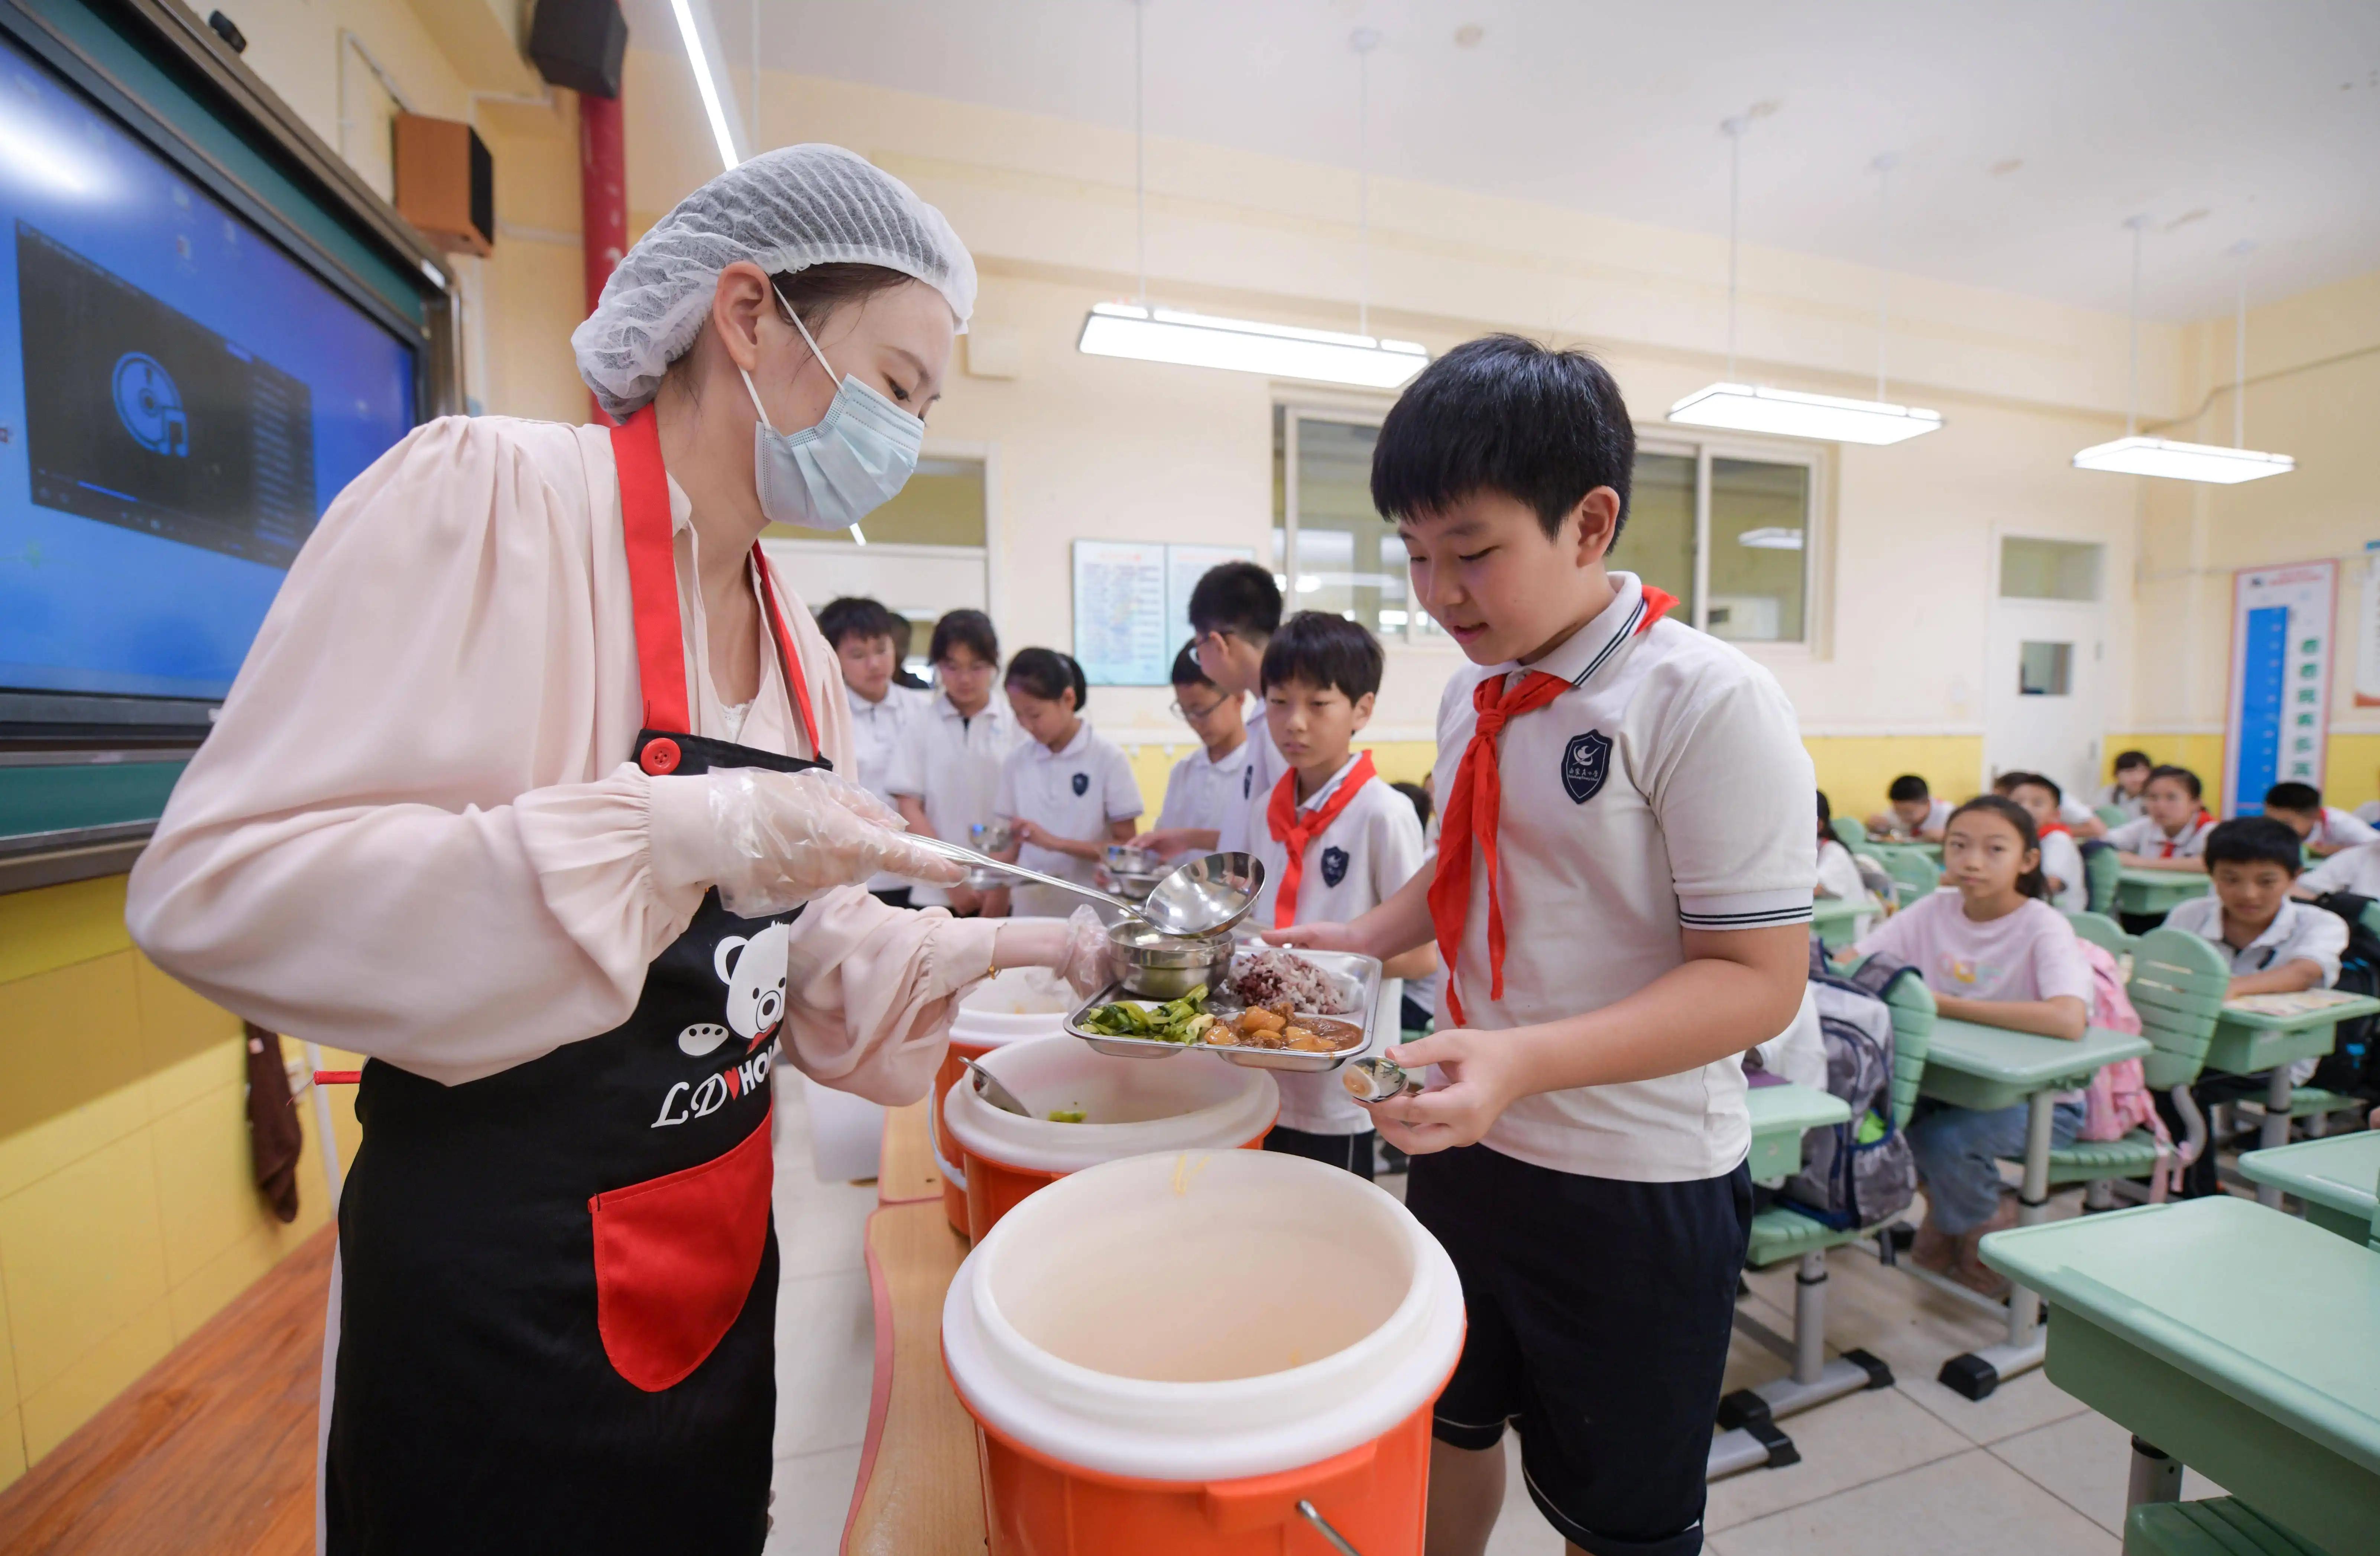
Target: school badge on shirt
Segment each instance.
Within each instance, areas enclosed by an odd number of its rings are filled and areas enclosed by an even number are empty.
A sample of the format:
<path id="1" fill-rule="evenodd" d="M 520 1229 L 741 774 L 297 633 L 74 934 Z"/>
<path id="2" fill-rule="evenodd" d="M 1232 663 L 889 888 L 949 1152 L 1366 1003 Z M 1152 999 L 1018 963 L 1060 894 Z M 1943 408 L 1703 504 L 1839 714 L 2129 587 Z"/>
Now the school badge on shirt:
<path id="1" fill-rule="evenodd" d="M 1598 731 L 1590 731 L 1574 737 L 1568 743 L 1562 758 L 1560 777 L 1564 790 L 1574 803 L 1583 804 L 1600 791 L 1608 776 L 1611 740 Z"/>
<path id="2" fill-rule="evenodd" d="M 1089 784 L 1089 775 L 1086 772 L 1077 772 L 1072 776 L 1071 784 L 1073 793 L 1078 796 L 1086 795 Z"/>
<path id="3" fill-rule="evenodd" d="M 1326 887 L 1336 888 L 1344 881 L 1350 863 L 1350 857 L 1347 851 L 1338 846 L 1329 846 L 1322 852 L 1320 869 Z"/>

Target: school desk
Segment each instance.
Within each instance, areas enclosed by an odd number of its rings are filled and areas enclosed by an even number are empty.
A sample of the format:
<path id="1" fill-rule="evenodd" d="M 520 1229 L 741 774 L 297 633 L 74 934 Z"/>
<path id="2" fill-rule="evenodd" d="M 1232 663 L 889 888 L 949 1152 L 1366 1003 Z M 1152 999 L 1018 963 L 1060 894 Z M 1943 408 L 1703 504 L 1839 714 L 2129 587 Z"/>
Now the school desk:
<path id="1" fill-rule="evenodd" d="M 2267 1074 L 2267 1096 L 2258 1145 L 2266 1150 L 2289 1144 L 2293 1088 L 2289 1067 L 2295 1059 L 2321 1057 L 2332 1052 L 2338 1022 L 2380 1013 L 2380 1000 L 2360 997 L 2294 1014 L 2282 1015 L 2224 1005 L 2204 1066 L 2206 1071 L 2239 1076 Z M 2281 1192 L 2277 1186 L 2259 1185 L 2258 1202 L 2277 1208 Z"/>
<path id="2" fill-rule="evenodd" d="M 2127 866 L 2119 871 L 2116 902 L 2120 913 L 2149 916 L 2164 915 L 2183 902 L 2206 893 L 2211 880 L 2202 871 L 2157 869 Z"/>
<path id="3" fill-rule="evenodd" d="M 2380 1312 L 2380 1254 L 2237 1197 L 2218 1196 L 2107 1213 L 1994 1234 L 1982 1241 L 1983 1260 L 2051 1303 L 2047 1375 L 2058 1386 L 2130 1430 L 2135 1439 L 2129 1503 L 2175 1500 L 2185 1464 L 2223 1486 L 2241 1503 L 2330 1553 L 2372 1550 L 2380 1522 L 2380 1344 L 2372 1343 L 2374 1315 Z"/>
<path id="4" fill-rule="evenodd" d="M 2362 1245 L 2371 1235 L 2376 1185 L 2380 1185 L 2380 1131 L 2366 1130 L 2244 1153 L 2238 1161 L 2242 1173 L 2262 1187 L 2295 1196 L 2305 1205 L 2305 1219 L 2312 1224 Z"/>
<path id="5" fill-rule="evenodd" d="M 1779 1081 L 1751 1086 L 1746 1096 L 1752 1132 L 1749 1168 L 1754 1182 L 1773 1187 L 1799 1171 L 1802 1162 L 1801 1139 L 1807 1130 L 1847 1122 L 1851 1115 L 1848 1102 L 1827 1092 L 1793 1083 Z"/>
<path id="6" fill-rule="evenodd" d="M 2046 1206 L 2055 1093 L 2086 1085 L 2090 1076 L 2107 1064 L 2148 1054 L 2153 1046 L 2146 1038 L 2091 1027 L 2075 1042 L 1945 1017 L 1937 1017 L 1919 1088 L 1921 1096 L 1980 1111 L 1996 1111 L 2023 1103 L 2029 1112 L 2020 1197 L 2020 1224 L 2039 1222 Z M 2040 1365 L 2043 1354 L 2038 1296 L 2020 1283 L 2009 1295 L 2008 1340 L 1946 1361 L 1938 1380 L 1973 1401 L 1987 1397 L 2000 1381 Z"/>
<path id="7" fill-rule="evenodd" d="M 1819 897 L 1813 900 L 1812 933 L 1829 947 L 1840 947 L 1850 944 L 1855 934 L 1855 920 L 1863 915 L 1874 911 L 1863 900 Z"/>

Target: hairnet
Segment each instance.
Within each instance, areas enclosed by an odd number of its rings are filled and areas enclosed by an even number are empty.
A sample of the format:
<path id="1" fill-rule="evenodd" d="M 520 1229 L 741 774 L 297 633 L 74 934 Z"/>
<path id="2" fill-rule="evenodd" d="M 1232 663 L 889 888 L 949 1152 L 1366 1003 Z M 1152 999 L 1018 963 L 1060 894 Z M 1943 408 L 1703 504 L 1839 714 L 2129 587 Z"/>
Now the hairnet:
<path id="1" fill-rule="evenodd" d="M 898 180 L 846 149 L 826 144 L 804 144 L 770 151 L 718 176 L 682 201 L 631 248 L 610 276 L 595 311 L 573 332 L 572 344 L 582 377 L 607 410 L 622 419 L 651 399 L 668 366 L 690 347 L 708 314 L 719 274 L 728 263 L 746 260 L 774 275 L 831 262 L 871 263 L 917 278 L 941 293 L 964 330 L 973 309 L 978 279 L 971 257 L 941 213 Z"/>

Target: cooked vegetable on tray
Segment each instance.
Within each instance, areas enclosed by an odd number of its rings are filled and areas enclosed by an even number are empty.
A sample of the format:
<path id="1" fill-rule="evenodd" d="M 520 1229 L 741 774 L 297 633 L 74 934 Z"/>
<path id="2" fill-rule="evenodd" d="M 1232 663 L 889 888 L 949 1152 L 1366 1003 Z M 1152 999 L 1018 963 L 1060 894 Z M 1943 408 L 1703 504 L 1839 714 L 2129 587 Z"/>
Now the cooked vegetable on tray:
<path id="1" fill-rule="evenodd" d="M 1082 1016 L 1080 1026 L 1087 1030 L 1109 1036 L 1187 1044 L 1197 1041 L 1216 1019 L 1203 1010 L 1208 990 L 1201 984 L 1176 1000 L 1152 1006 L 1126 1000 L 1098 1007 Z"/>

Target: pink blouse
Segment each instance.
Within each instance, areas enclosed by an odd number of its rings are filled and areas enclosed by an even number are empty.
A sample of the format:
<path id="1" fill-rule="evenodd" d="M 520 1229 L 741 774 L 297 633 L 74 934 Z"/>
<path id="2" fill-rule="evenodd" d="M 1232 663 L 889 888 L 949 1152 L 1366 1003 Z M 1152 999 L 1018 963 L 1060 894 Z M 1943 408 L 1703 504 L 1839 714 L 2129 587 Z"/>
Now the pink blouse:
<path id="1" fill-rule="evenodd" d="M 633 1011 L 650 962 L 687 926 L 717 869 L 704 776 L 650 777 L 625 759 L 641 723 L 640 687 L 613 454 L 605 430 L 480 417 L 430 422 L 382 457 L 334 501 L 289 573 L 207 741 L 188 768 L 131 878 L 128 918 L 134 939 L 159 965 L 210 999 L 276 1030 L 382 1059 L 449 1085 L 480 1077 L 613 1028 Z M 796 1067 L 825 1084 L 892 1104 L 924 1093 L 958 998 L 990 968 L 995 923 L 892 910 L 853 886 L 813 902 L 792 926 L 783 1048 Z M 693 734 L 732 737 L 710 676 L 688 500 L 670 487 Z M 836 659 L 793 588 L 777 577 L 827 755 L 847 772 L 853 736 Z M 811 756 L 766 630 L 760 691 L 735 740 L 761 750 Z"/>

